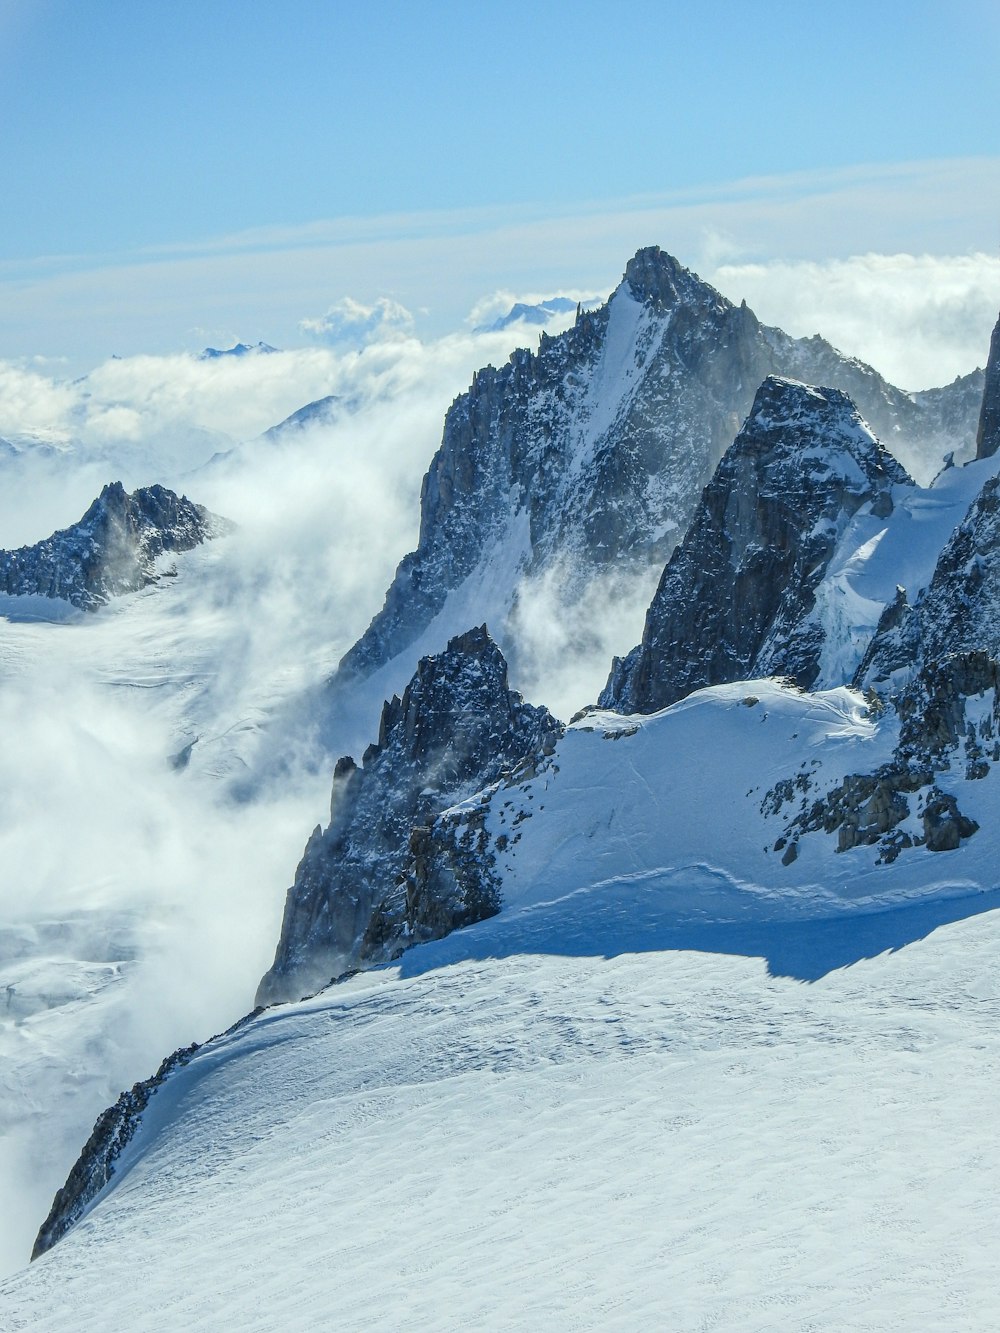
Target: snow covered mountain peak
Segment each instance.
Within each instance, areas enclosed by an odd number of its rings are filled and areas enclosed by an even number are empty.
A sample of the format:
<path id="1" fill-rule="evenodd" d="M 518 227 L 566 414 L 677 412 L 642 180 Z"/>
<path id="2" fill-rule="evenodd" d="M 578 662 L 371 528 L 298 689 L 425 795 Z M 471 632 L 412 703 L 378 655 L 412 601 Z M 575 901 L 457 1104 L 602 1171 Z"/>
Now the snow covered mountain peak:
<path id="1" fill-rule="evenodd" d="M 156 560 L 166 552 L 182 552 L 226 531 L 228 523 L 201 506 L 157 484 L 127 493 L 121 482 L 108 483 L 77 523 L 32 546 L 0 552 L 0 591 L 12 596 L 37 596 L 62 599 L 83 610 L 96 610 L 111 598 L 143 587 L 157 580 Z"/>
<path id="2" fill-rule="evenodd" d="M 732 303 L 658 246 L 638 250 L 607 304 L 582 313 L 562 335 L 542 337 L 538 351 L 518 350 L 502 368 L 482 368 L 446 415 L 442 440 L 423 481 L 419 543 L 400 563 L 381 610 L 342 660 L 322 706 L 328 749 L 336 754 L 359 711 L 362 690 L 367 726 L 374 726 L 380 699 L 403 688 L 420 656 L 439 651 L 452 635 L 483 618 L 492 626 L 519 686 L 564 713 L 595 698 L 620 639 L 595 636 L 595 608 L 612 598 L 629 611 L 628 635 L 635 635 L 662 567 L 690 523 L 704 486 L 744 421 L 763 379 L 772 374 L 848 392 L 874 433 L 913 454 L 937 457 L 966 437 L 970 447 L 979 403 L 964 393 L 956 422 L 943 420 L 955 407 L 955 394 L 945 390 L 920 400 L 892 387 L 873 370 L 817 338 L 797 339 L 761 324 L 749 308 Z M 561 660 L 576 663 L 566 694 L 539 690 L 557 638 Z M 862 427 L 845 419 L 844 438 Z"/>
<path id="3" fill-rule="evenodd" d="M 771 674 L 790 676 L 806 689 L 817 681 L 826 630 L 813 615 L 815 594 L 847 525 L 860 509 L 885 518 L 893 509 L 893 487 L 914 485 L 904 469 L 879 443 L 845 393 L 772 376 L 759 387 L 746 422 L 706 488 L 686 536 L 667 564 L 647 616 L 642 641 L 625 659 L 617 659 L 600 703 L 622 712 L 654 712 L 702 687 Z"/>
<path id="4" fill-rule="evenodd" d="M 255 345 L 238 342 L 231 348 L 220 349 L 207 346 L 199 355 L 198 360 L 215 360 L 226 357 L 238 358 L 275 353 L 278 349 L 262 341 L 258 341 Z"/>

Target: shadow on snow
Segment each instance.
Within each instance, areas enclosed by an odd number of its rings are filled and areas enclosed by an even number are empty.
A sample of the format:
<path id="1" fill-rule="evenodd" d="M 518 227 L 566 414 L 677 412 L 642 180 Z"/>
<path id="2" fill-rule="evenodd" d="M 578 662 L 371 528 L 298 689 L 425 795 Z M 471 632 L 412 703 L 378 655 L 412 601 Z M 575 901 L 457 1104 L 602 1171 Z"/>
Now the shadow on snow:
<path id="1" fill-rule="evenodd" d="M 688 951 L 762 958 L 771 976 L 815 982 L 831 972 L 923 940 L 939 928 L 1000 908 L 1000 889 L 908 904 L 898 904 L 876 912 L 844 912 L 837 916 L 790 920 L 679 920 L 664 910 L 656 895 L 578 894 L 556 903 L 499 916 L 406 952 L 397 964 L 404 979 L 457 963 L 508 957 L 519 954 L 552 954 L 570 957 L 610 957 L 630 953 Z"/>

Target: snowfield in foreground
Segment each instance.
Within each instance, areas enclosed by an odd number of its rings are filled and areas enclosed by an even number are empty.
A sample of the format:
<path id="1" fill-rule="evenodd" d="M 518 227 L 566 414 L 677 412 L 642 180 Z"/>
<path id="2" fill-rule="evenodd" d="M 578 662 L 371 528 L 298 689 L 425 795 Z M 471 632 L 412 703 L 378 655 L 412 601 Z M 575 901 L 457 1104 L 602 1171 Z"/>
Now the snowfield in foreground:
<path id="1" fill-rule="evenodd" d="M 884 760 L 898 737 L 893 713 L 872 719 L 863 697 L 845 687 L 811 695 L 767 679 L 710 688 L 648 718 L 592 711 L 574 724 L 532 778 L 495 786 L 452 810 L 479 813 L 504 888 L 501 914 L 294 1005 L 273 1008 L 204 1047 L 156 1091 L 106 1190 L 75 1229 L 32 1266 L 0 1284 L 2 1328 L 414 1328 L 949 1329 L 990 1327 L 1000 1151 L 991 1126 L 1000 1051 L 1000 897 L 988 830 L 996 812 L 996 768 L 973 781 L 959 763 L 938 780 L 984 828 L 953 853 L 912 846 L 881 866 L 875 845 L 836 852 L 833 836 L 807 833 L 788 865 L 772 845 L 787 816 L 768 801 L 770 784 L 802 771 L 817 790 Z"/>
<path id="2" fill-rule="evenodd" d="M 992 1326 L 1000 1146 L 992 1129 L 1000 1050 L 999 895 L 995 893 L 825 921 L 671 924 L 658 891 L 614 886 L 497 917 L 296 1005 L 276 1008 L 204 1048 L 154 1096 L 112 1188 L 77 1229 L 38 1262 L 0 1285 L 0 1323 L 5 1329 L 212 1328 L 418 1328 L 959 1330 Z"/>

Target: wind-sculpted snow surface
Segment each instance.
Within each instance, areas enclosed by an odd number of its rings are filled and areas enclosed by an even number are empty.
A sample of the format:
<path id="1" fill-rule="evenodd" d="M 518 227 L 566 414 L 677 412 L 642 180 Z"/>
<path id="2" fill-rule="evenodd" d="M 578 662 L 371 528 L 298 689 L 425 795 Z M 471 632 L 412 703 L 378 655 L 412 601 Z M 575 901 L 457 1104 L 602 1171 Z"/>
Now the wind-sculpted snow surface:
<path id="1" fill-rule="evenodd" d="M 13 596 L 37 595 L 62 599 L 82 610 L 96 610 L 112 597 L 137 590 L 157 581 L 156 561 L 165 553 L 186 551 L 225 531 L 227 524 L 204 508 L 159 485 L 141 488 L 128 495 L 120 482 L 107 485 L 79 522 L 32 546 L 0 552 L 0 591 Z"/>
<path id="2" fill-rule="evenodd" d="M 704 493 L 688 532 L 666 567 L 647 616 L 642 641 L 625 659 L 616 661 L 601 703 L 622 712 L 655 712 L 701 687 L 768 674 L 789 676 L 806 689 L 818 678 L 824 641 L 823 625 L 810 618 L 815 606 L 815 594 L 848 523 L 860 510 L 884 520 L 893 510 L 893 487 L 913 486 L 904 469 L 880 445 L 846 394 L 770 377 L 760 387 L 747 420 Z"/>
<path id="3" fill-rule="evenodd" d="M 367 749 L 360 769 L 350 757 L 340 759 L 335 770 L 329 827 L 313 832 L 289 892 L 275 961 L 258 988 L 257 1004 L 298 998 L 315 991 L 350 968 L 379 962 L 415 938 L 430 938 L 499 911 L 498 889 L 478 876 L 475 895 L 454 884 L 430 906 L 425 895 L 418 901 L 408 895 L 406 882 L 421 833 L 445 807 L 481 789 L 535 754 L 551 750 L 562 728 L 545 709 L 530 707 L 508 688 L 506 663 L 483 626 L 451 641 L 443 653 L 422 660 L 401 698 L 394 696 L 383 709 L 378 741 Z"/>
<path id="4" fill-rule="evenodd" d="M 580 312 L 573 327 L 557 337 L 543 337 L 538 352 L 515 351 L 506 367 L 482 369 L 447 414 L 442 443 L 423 481 L 419 546 L 401 562 L 380 614 L 342 661 L 327 707 L 333 710 L 352 682 L 389 668 L 381 683 L 386 693 L 406 681 L 419 652 L 438 651 L 446 639 L 480 617 L 491 623 L 516 675 L 530 646 L 518 610 L 541 580 L 558 576 L 547 603 L 551 618 L 574 626 L 565 652 L 576 653 L 591 627 L 573 623 L 583 590 L 600 578 L 659 570 L 685 531 L 713 469 L 736 435 L 762 380 L 771 373 L 834 386 L 848 392 L 873 430 L 899 450 L 939 436 L 953 400 L 960 400 L 963 426 L 947 447 L 971 446 L 978 403 L 958 385 L 925 402 L 892 387 L 870 368 L 841 354 L 820 338 L 797 339 L 762 325 L 747 307 L 734 305 L 657 247 L 641 250 L 628 264 L 623 281 L 603 308 Z"/>

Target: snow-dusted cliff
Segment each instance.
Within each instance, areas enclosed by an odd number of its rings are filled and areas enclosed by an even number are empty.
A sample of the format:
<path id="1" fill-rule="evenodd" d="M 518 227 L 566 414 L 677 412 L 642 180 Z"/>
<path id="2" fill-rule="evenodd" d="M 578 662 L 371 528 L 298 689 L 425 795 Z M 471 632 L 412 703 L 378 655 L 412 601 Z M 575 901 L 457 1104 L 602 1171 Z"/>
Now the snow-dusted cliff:
<path id="1" fill-rule="evenodd" d="M 451 641 L 443 653 L 422 660 L 401 698 L 395 696 L 384 707 L 377 743 L 366 749 L 360 769 L 350 757 L 339 760 L 334 776 L 330 826 L 313 832 L 289 892 L 274 964 L 258 987 L 258 1005 L 309 995 L 350 968 L 381 961 L 403 946 L 489 916 L 499 910 L 499 894 L 477 878 L 475 894 L 454 883 L 431 904 L 426 895 L 416 898 L 407 886 L 419 857 L 418 838 L 440 811 L 494 781 L 534 755 L 551 750 L 562 728 L 545 709 L 530 707 L 508 688 L 506 663 L 483 626 Z"/>
<path id="2" fill-rule="evenodd" d="M 884 520 L 893 511 L 893 487 L 913 486 L 905 471 L 880 445 L 846 394 L 769 377 L 758 391 L 746 422 L 705 491 L 686 535 L 666 567 L 647 616 L 641 644 L 616 664 L 600 703 L 621 712 L 653 712 L 704 686 L 772 674 L 792 677 L 802 688 L 812 686 L 819 675 L 825 635 L 822 623 L 812 618 L 816 591 L 851 519 L 861 511 Z"/>
<path id="3" fill-rule="evenodd" d="M 616 597 L 631 577 L 650 579 L 685 533 L 706 482 L 741 426 L 762 380 L 772 374 L 833 386 L 849 394 L 872 429 L 903 460 L 971 447 L 979 399 L 964 382 L 924 395 L 908 395 L 818 337 L 797 339 L 761 324 L 747 305 L 736 306 L 663 251 L 654 247 L 638 251 L 606 306 L 579 313 L 573 327 L 557 337 L 543 337 L 538 352 L 517 351 L 503 368 L 485 367 L 447 412 L 442 441 L 423 482 L 419 545 L 401 562 L 382 609 L 343 660 L 325 707 L 335 714 L 356 681 L 378 674 L 380 697 L 402 688 L 420 655 L 437 650 L 476 619 L 487 619 L 517 674 L 532 647 L 533 616 L 549 620 L 567 655 L 579 653 L 593 631 L 586 590 L 613 584 Z"/>
<path id="4" fill-rule="evenodd" d="M 83 610 L 96 610 L 114 596 L 134 591 L 157 580 L 156 562 L 164 553 L 185 551 L 224 531 L 227 524 L 204 508 L 157 484 L 127 493 L 119 481 L 106 486 L 78 523 L 32 546 L 0 552 L 0 591 L 12 596 L 37 595 L 64 600 Z"/>
<path id="5" fill-rule="evenodd" d="M 1000 447 L 1000 317 L 993 331 L 987 367 L 977 434 L 977 446 L 976 457 L 980 459 L 994 455 Z"/>

